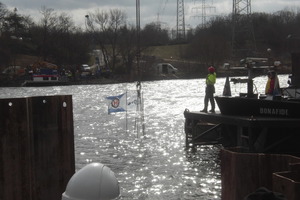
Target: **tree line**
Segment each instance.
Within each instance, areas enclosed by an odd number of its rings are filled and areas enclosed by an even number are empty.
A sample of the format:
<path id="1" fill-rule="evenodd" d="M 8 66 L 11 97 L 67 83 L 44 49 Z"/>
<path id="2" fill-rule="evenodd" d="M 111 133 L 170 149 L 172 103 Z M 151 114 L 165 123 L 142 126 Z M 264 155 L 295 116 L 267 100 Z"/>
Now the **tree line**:
<path id="1" fill-rule="evenodd" d="M 250 18 L 246 16 L 239 21 L 235 28 L 235 37 L 233 41 L 233 15 L 223 16 L 218 16 L 208 22 L 205 27 L 199 27 L 189 33 L 188 34 L 188 44 L 189 44 L 184 56 L 191 59 L 196 59 L 200 62 L 208 64 L 220 64 L 233 58 L 235 59 L 247 56 L 270 57 L 280 60 L 286 60 L 289 56 L 289 51 L 288 38 L 292 36 L 300 38 L 300 12 L 285 9 L 271 14 L 265 13 L 255 13 L 251 14 Z M 236 49 L 251 49 L 251 51 L 242 52 L 242 51 L 234 53 L 233 50 Z M 267 49 L 272 49 L 268 53 Z"/>
<path id="2" fill-rule="evenodd" d="M 76 27 L 74 22 L 68 14 L 64 13 L 59 14 L 53 9 L 43 6 L 40 11 L 42 17 L 36 24 L 31 17 L 22 15 L 15 10 L 11 11 L 7 10 L 5 5 L 0 2 L 0 67 L 11 65 L 16 56 L 22 54 L 38 56 L 41 60 L 51 62 L 61 66 L 76 66 L 76 65 L 89 62 L 91 52 L 96 49 L 100 49 L 103 55 L 106 67 L 116 73 L 130 73 L 132 68 L 137 51 L 136 29 L 134 25 L 128 25 L 125 13 L 119 9 L 104 10 L 97 10 L 85 16 L 86 20 L 85 28 L 80 27 Z M 159 25 L 153 24 L 148 24 L 141 31 L 141 38 L 143 38 L 140 49 L 145 49 L 148 45 L 167 44 L 169 39 L 167 30 L 162 30 Z"/>
<path id="3" fill-rule="evenodd" d="M 61 66 L 75 66 L 89 61 L 90 57 L 90 52 L 94 49 L 101 49 L 105 62 L 105 66 L 115 73 L 126 74 L 131 73 L 134 68 L 136 55 L 143 55 L 143 51 L 151 46 L 179 44 L 183 44 L 187 47 L 181 52 L 181 59 L 195 61 L 207 65 L 218 65 L 232 58 L 233 42 L 232 35 L 233 31 L 232 24 L 232 15 L 214 17 L 205 26 L 201 26 L 188 30 L 185 40 L 179 40 L 171 38 L 170 30 L 161 27 L 161 25 L 154 22 L 146 25 L 141 29 L 140 35 L 139 48 L 137 48 L 137 30 L 135 26 L 128 23 L 124 12 L 119 9 L 103 10 L 96 9 L 93 13 L 88 13 L 85 17 L 85 28 L 77 27 L 71 17 L 65 13 L 58 13 L 53 9 L 43 6 L 40 11 L 42 17 L 38 22 L 34 22 L 31 17 L 19 14 L 17 10 L 9 11 L 4 4 L 0 3 L 0 67 L 4 67 L 12 64 L 16 56 L 21 54 L 38 56 L 41 60 L 51 62 Z M 252 41 L 244 34 L 236 35 L 235 39 L 239 44 L 241 48 L 249 48 L 250 41 L 255 43 L 252 47 L 253 55 L 260 55 L 266 56 L 266 49 L 270 48 L 274 57 L 283 58 L 287 57 L 287 45 L 286 38 L 290 35 L 300 35 L 300 13 L 292 10 L 283 10 L 271 14 L 263 13 L 253 13 L 250 18 L 241 19 L 240 24 L 251 24 L 251 30 L 246 31 L 253 33 Z"/>

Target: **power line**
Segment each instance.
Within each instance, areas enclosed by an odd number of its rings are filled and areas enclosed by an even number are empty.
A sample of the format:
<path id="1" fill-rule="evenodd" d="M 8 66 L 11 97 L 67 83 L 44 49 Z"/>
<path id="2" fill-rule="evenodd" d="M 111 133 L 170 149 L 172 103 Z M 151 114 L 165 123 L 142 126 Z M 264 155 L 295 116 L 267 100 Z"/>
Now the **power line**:
<path id="1" fill-rule="evenodd" d="M 163 0 L 161 0 L 159 7 L 159 10 L 157 16 L 157 24 L 158 24 L 162 23 L 160 21 L 160 16 L 164 14 L 168 1 L 169 0 L 165 0 L 163 4 Z"/>
<path id="2" fill-rule="evenodd" d="M 208 0 L 210 1 L 204 0 L 193 0 L 195 6 L 192 7 L 192 11 L 195 11 L 196 14 L 192 17 L 196 18 L 200 18 L 201 20 L 201 27 L 205 27 L 207 23 L 207 18 L 210 17 L 214 16 L 216 11 L 216 7 L 214 6 L 213 5 L 213 0 Z M 198 1 L 200 1 L 200 4 L 202 5 L 199 5 Z"/>

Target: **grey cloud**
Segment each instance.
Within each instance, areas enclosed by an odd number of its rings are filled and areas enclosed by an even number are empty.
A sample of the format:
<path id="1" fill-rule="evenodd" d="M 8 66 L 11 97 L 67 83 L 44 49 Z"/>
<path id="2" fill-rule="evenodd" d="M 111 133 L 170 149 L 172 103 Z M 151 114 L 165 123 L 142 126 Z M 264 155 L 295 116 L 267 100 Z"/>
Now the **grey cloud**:
<path id="1" fill-rule="evenodd" d="M 48 8 L 52 8 L 56 11 L 61 11 L 66 12 L 81 20 L 80 16 L 99 8 L 100 9 L 118 8 L 126 12 L 129 20 L 133 23 L 135 22 L 135 12 L 136 0 L 0 0 L 4 4 L 11 9 L 15 7 L 23 14 L 35 13 L 39 13 L 42 6 L 46 6 Z M 161 22 L 167 22 L 169 27 L 173 27 L 176 22 L 177 1 L 173 0 L 140 0 L 141 10 L 141 23 L 144 24 L 154 22 L 158 19 L 158 14 Z M 283 5 L 291 5 L 295 7 L 300 6 L 300 0 L 275 0 L 271 1 L 267 0 L 262 0 L 258 1 L 252 2 L 252 12 L 273 11 L 284 9 Z M 217 7 L 216 14 L 223 14 L 230 13 L 232 8 L 232 1 L 224 0 L 213 0 L 213 4 Z M 189 0 L 185 2 L 186 25 L 191 22 L 191 9 L 196 3 L 201 5 L 201 1 L 197 0 Z M 210 3 L 210 0 L 205 2 Z"/>

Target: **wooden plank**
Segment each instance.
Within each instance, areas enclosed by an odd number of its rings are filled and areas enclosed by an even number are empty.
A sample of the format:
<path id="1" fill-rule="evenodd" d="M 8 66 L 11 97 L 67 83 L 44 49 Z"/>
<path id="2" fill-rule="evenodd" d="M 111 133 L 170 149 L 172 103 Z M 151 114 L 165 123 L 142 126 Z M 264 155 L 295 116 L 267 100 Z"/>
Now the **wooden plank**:
<path id="1" fill-rule="evenodd" d="M 32 180 L 33 178 L 33 164 L 32 159 L 33 155 L 32 142 L 32 133 L 31 135 L 32 128 L 29 122 L 29 114 L 27 108 L 27 98 L 18 98 L 16 99 L 0 99 L 0 164 L 0 200 L 10 200 L 23 199 L 29 200 L 33 198 L 32 194 L 34 185 Z"/>

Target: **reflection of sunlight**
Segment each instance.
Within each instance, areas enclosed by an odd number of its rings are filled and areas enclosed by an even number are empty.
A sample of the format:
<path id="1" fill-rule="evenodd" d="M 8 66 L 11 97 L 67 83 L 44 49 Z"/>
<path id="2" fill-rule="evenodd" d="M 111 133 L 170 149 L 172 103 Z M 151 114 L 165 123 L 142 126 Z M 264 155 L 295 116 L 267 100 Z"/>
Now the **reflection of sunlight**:
<path id="1" fill-rule="evenodd" d="M 83 140 L 96 140 L 98 138 L 94 137 L 82 137 Z"/>
<path id="2" fill-rule="evenodd" d="M 202 188 L 201 191 L 205 193 L 208 193 L 210 191 L 204 188 Z"/>
<path id="3" fill-rule="evenodd" d="M 152 182 L 157 182 L 158 180 L 159 179 L 154 179 L 156 178 L 152 179 Z"/>
<path id="4" fill-rule="evenodd" d="M 151 192 L 153 192 L 158 195 L 161 194 L 161 191 L 163 187 L 163 185 L 159 184 L 152 186 L 150 189 Z"/>

